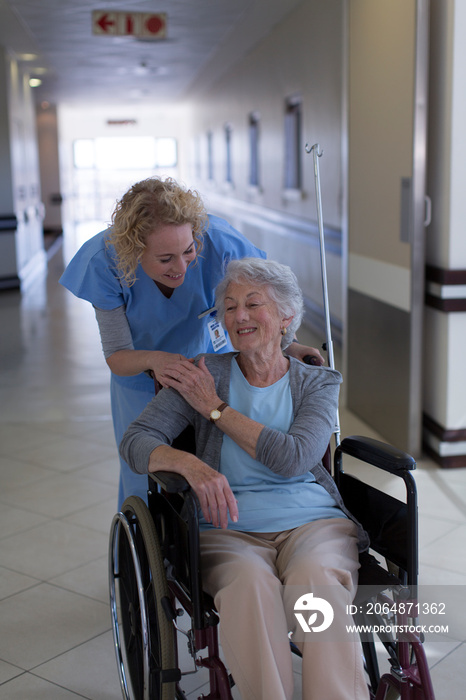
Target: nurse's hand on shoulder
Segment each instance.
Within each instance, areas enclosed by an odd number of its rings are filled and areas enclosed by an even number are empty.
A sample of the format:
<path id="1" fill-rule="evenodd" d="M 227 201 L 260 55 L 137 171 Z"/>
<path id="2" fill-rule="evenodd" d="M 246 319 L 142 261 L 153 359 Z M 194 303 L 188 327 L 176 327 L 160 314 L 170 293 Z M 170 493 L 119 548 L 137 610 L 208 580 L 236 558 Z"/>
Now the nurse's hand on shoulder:
<path id="1" fill-rule="evenodd" d="M 177 368 L 182 362 L 193 363 L 194 359 L 189 359 L 178 353 L 172 353 L 160 351 L 154 351 L 148 354 L 150 354 L 148 370 L 149 369 L 162 387 L 170 386 L 165 382 L 166 371 L 167 367 Z"/>

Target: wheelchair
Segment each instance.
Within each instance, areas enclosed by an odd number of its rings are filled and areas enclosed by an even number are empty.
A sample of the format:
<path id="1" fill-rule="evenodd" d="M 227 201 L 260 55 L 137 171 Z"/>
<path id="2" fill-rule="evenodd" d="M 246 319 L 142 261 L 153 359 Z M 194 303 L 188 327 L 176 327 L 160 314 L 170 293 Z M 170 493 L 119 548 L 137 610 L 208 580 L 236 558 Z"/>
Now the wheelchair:
<path id="1" fill-rule="evenodd" d="M 176 473 L 159 472 L 149 475 L 148 506 L 138 497 L 129 497 L 113 519 L 109 548 L 109 585 L 114 644 L 123 699 L 128 700 L 187 700 L 182 688 L 185 671 L 178 667 L 178 642 L 184 636 L 195 669 L 208 668 L 210 692 L 198 697 L 207 700 L 231 700 L 234 682 L 221 659 L 217 635 L 219 618 L 212 599 L 203 591 L 200 571 L 198 509 L 196 497 L 186 480 Z M 330 447 L 324 458 L 324 465 L 331 471 L 347 508 L 363 526 L 370 536 L 371 550 L 360 555 L 359 587 L 355 600 L 354 624 L 374 624 L 374 615 L 367 612 L 377 610 L 377 621 L 386 623 L 386 614 L 393 616 L 393 605 L 397 624 L 410 630 L 415 627 L 415 617 L 409 613 L 416 598 L 418 566 L 416 485 L 412 473 L 416 466 L 412 457 L 391 446 L 366 437 L 352 436 L 344 439 L 334 452 L 332 469 Z M 408 630 L 399 635 L 365 633 L 361 641 L 371 700 L 435 700 L 421 636 Z M 343 459 L 357 461 L 389 473 L 403 481 L 404 501 L 394 497 L 344 471 Z M 388 659 L 389 671 L 381 675 L 378 660 L 381 648 Z M 189 630 L 181 632 L 177 619 L 183 614 L 189 618 Z M 292 652 L 300 652 L 291 644 Z"/>

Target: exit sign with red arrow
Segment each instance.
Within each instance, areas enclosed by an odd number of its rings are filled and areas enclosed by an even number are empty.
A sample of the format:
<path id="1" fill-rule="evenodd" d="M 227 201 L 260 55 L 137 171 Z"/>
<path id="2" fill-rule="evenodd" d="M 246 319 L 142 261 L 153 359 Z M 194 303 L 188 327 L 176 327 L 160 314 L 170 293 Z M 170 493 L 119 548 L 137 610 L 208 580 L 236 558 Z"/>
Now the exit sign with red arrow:
<path id="1" fill-rule="evenodd" d="M 116 12 L 101 10 L 92 11 L 92 31 L 95 35 L 118 36 L 131 36 L 156 39 L 162 39 L 166 38 L 166 13 L 152 14 L 154 13 L 128 12 Z"/>

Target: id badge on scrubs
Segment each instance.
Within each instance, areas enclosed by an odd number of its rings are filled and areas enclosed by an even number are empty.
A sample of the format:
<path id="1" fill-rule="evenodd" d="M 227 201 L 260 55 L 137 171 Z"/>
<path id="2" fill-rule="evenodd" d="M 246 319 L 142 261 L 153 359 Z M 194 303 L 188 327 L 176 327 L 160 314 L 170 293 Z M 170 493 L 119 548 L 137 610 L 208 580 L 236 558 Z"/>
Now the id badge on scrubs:
<path id="1" fill-rule="evenodd" d="M 227 342 L 224 330 L 220 321 L 214 319 L 208 322 L 208 327 L 210 336 L 214 351 L 217 352 L 222 348 L 226 346 Z"/>

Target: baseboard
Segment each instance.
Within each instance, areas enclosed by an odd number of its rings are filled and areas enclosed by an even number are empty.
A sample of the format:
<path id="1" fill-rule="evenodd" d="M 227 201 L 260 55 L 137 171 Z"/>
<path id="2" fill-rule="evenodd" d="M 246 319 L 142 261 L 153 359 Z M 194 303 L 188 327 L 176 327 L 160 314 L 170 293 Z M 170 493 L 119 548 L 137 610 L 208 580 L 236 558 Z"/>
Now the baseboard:
<path id="1" fill-rule="evenodd" d="M 446 469 L 461 468 L 466 467 L 466 429 L 446 429 L 426 414 L 423 415 L 423 449 L 439 466 Z"/>

